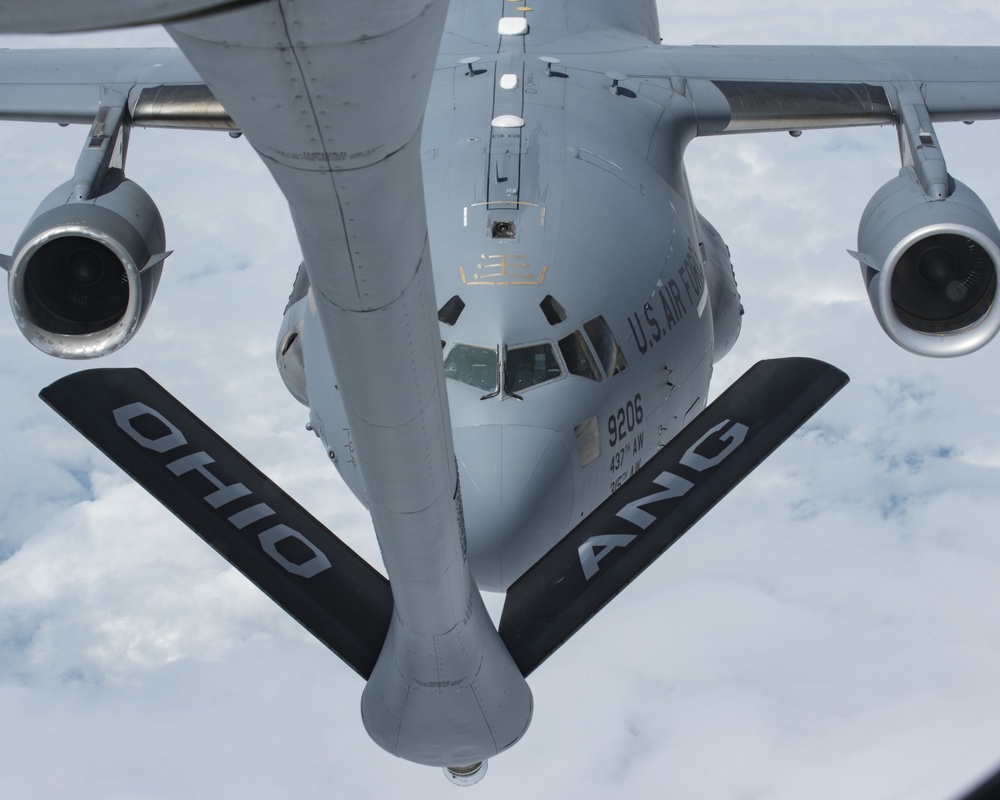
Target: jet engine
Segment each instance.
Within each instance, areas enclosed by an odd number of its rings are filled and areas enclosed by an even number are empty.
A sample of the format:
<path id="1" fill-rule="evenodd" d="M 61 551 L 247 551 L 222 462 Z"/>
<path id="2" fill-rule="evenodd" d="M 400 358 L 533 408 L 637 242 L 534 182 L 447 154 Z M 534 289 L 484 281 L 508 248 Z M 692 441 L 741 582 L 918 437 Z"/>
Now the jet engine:
<path id="1" fill-rule="evenodd" d="M 119 170 L 110 170 L 99 195 L 88 201 L 72 200 L 73 180 L 61 185 L 43 201 L 20 237 L 11 260 L 8 282 L 11 307 L 24 337 L 42 351 L 63 358 L 91 358 L 111 353 L 133 337 L 148 311 L 166 258 L 164 228 L 160 214 L 148 194 Z"/>
<path id="2" fill-rule="evenodd" d="M 902 347 L 917 354 L 939 357 L 963 355 L 975 351 L 991 340 L 1000 329 L 1000 303 L 996 303 L 1000 262 L 1000 231 L 979 197 L 967 187 L 949 176 L 949 194 L 941 199 L 930 199 L 924 192 L 912 167 L 904 167 L 898 176 L 884 185 L 868 203 L 860 224 L 858 236 L 860 264 L 874 313 L 887 334 Z"/>

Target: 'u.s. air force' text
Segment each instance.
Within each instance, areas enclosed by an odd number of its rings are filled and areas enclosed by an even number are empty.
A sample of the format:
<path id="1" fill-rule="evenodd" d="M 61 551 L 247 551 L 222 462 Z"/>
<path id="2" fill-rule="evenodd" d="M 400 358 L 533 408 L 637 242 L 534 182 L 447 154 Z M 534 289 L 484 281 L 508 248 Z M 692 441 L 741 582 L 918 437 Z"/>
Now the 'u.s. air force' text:
<path id="1" fill-rule="evenodd" d="M 707 302 L 706 282 L 702 266 L 690 249 L 678 270 L 676 279 L 670 278 L 658 288 L 650 302 L 646 302 L 640 312 L 633 312 L 627 320 L 631 332 L 640 353 L 644 354 L 666 334 L 682 321 L 693 307 L 700 318 Z"/>

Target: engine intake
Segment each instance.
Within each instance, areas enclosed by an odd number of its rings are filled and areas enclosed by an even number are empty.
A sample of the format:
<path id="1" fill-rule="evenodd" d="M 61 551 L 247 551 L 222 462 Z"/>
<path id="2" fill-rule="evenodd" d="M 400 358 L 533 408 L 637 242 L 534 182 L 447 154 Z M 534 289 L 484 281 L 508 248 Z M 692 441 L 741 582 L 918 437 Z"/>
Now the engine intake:
<path id="1" fill-rule="evenodd" d="M 152 302 L 166 256 L 164 227 L 159 213 L 148 194 L 118 170 L 111 171 L 101 194 L 89 202 L 67 202 L 74 182 L 63 184 L 43 201 L 17 243 L 8 278 L 11 307 L 21 331 L 32 344 L 44 352 L 63 358 L 89 358 L 107 355 L 122 346 L 137 332 Z"/>
<path id="2" fill-rule="evenodd" d="M 1000 231 L 979 197 L 966 186 L 952 179 L 951 195 L 942 200 L 930 200 L 922 190 L 912 168 L 906 167 L 874 195 L 863 213 L 858 235 L 859 257 L 872 308 L 883 329 L 898 345 L 917 354 L 939 357 L 963 355 L 981 348 L 1000 331 L 1000 303 L 996 303 L 1000 262 Z"/>

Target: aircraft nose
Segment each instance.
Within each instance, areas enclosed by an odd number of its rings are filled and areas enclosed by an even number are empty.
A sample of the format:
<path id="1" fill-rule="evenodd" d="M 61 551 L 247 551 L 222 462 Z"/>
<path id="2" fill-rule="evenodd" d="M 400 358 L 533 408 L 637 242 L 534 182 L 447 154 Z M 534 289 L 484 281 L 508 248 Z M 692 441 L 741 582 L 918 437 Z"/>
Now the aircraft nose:
<path id="1" fill-rule="evenodd" d="M 562 435 L 555 430 L 521 425 L 483 425 L 456 429 L 454 433 L 455 451 L 458 460 L 470 564 L 480 588 L 499 591 L 504 589 L 568 531 L 572 523 L 574 493 L 572 467 L 569 451 Z"/>

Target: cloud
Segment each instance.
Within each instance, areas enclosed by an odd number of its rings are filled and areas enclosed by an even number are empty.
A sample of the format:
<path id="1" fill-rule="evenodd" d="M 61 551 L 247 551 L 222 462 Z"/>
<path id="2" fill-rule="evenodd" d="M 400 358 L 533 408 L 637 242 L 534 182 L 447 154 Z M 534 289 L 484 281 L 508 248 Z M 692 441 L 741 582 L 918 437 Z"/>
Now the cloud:
<path id="1" fill-rule="evenodd" d="M 812 421 L 534 675 L 535 718 L 524 741 L 492 763 L 479 797 L 525 793 L 583 798 L 651 796 L 734 798 L 946 798 L 1000 758 L 1000 536 L 997 344 L 960 361 L 930 362 L 900 351 L 882 334 L 867 305 L 857 264 L 846 254 L 868 197 L 899 168 L 895 132 L 890 129 L 723 137 L 692 144 L 687 163 L 696 200 L 730 245 L 747 313 L 741 340 L 715 371 L 716 394 L 759 358 L 807 354 L 845 368 L 853 382 Z M 6 743 L 0 793 L 8 797 L 149 798 L 241 796 L 436 797 L 450 790 L 439 773 L 388 757 L 366 738 L 357 712 L 362 682 L 85 443 L 34 396 L 43 385 L 82 366 L 45 358 L 24 341 L 7 315 L 1 315 L 0 466 L 0 735 Z M 136 340 L 101 366 L 141 365 L 374 563 L 379 560 L 366 514 L 339 482 L 272 366 L 274 339 L 299 256 L 285 204 L 247 144 L 222 135 L 135 131 L 128 173 L 153 195 L 165 218 L 171 255 L 151 314 Z M 661 26 L 667 42 L 994 44 L 1000 37 L 1000 15 L 975 3 L 783 4 L 661 4 Z M 10 123 L 0 126 L 0 247 L 10 248 L 42 196 L 71 174 L 85 130 Z M 1000 213 L 995 124 L 937 126 L 951 170 Z M 161 34 L 145 30 L 130 43 L 158 44 Z"/>

